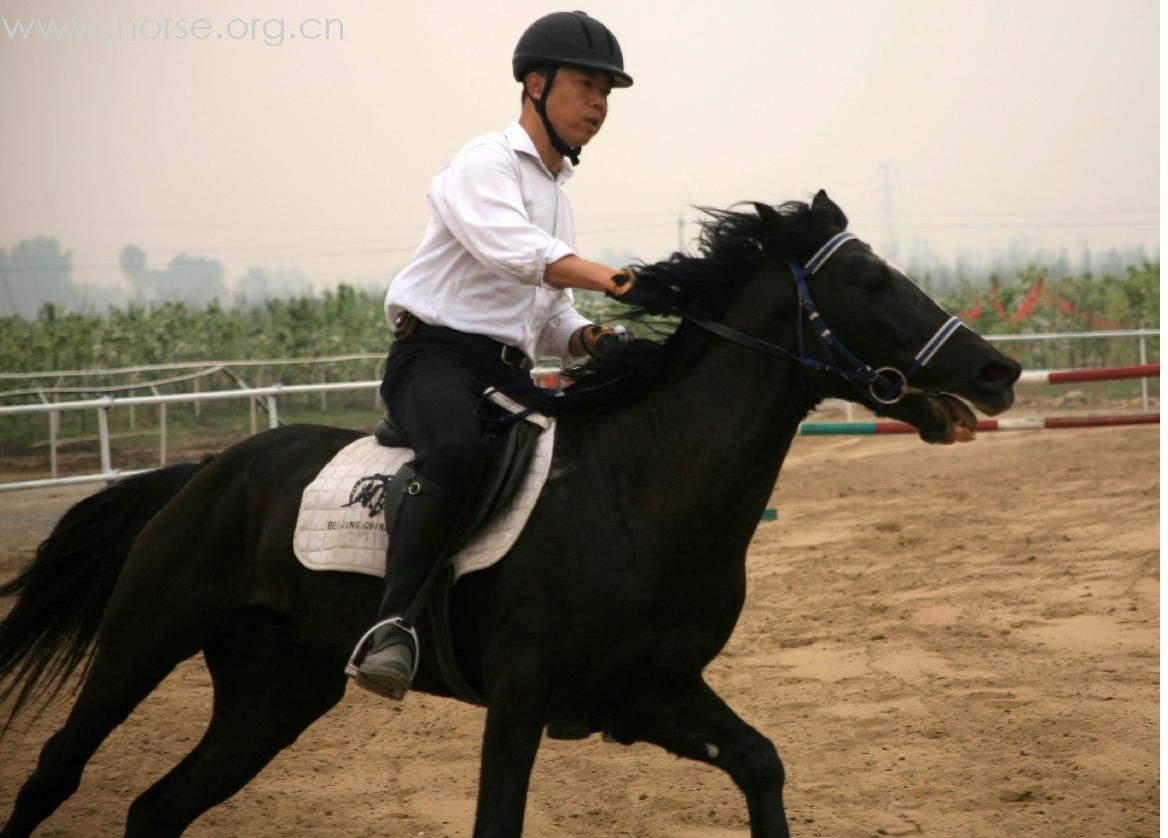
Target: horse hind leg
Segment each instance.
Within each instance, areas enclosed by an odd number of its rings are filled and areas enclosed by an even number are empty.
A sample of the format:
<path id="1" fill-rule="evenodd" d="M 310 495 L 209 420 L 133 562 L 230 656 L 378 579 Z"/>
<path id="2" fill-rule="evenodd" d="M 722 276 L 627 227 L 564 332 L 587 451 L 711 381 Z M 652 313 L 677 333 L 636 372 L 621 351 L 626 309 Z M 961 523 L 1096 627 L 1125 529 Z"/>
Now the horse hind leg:
<path id="1" fill-rule="evenodd" d="M 134 801 L 129 810 L 126 838 L 180 835 L 202 813 L 232 796 L 253 779 L 272 758 L 295 741 L 300 733 L 339 701 L 345 691 L 344 662 L 311 649 L 282 629 L 278 621 L 258 613 L 236 617 L 232 626 L 215 637 L 204 650 L 214 687 L 214 708 L 209 726 L 197 747 L 170 772 Z"/>
<path id="2" fill-rule="evenodd" d="M 44 745 L 33 773 L 18 793 L 12 815 L 0 834 L 0 838 L 27 836 L 77 790 L 85 765 L 107 737 L 160 682 L 180 661 L 198 652 L 198 643 L 188 640 L 187 645 L 176 645 L 175 637 L 135 629 L 133 637 L 127 635 L 119 620 L 107 620 L 99 634 L 97 649 L 79 695 L 63 726 Z"/>
<path id="3" fill-rule="evenodd" d="M 782 798 L 784 770 L 773 743 L 745 722 L 703 681 L 672 696 L 650 696 L 612 723 L 610 733 L 620 742 L 646 741 L 656 744 L 677 755 L 719 767 L 727 773 L 745 795 L 749 813 L 752 838 L 788 838 L 789 834 Z"/>

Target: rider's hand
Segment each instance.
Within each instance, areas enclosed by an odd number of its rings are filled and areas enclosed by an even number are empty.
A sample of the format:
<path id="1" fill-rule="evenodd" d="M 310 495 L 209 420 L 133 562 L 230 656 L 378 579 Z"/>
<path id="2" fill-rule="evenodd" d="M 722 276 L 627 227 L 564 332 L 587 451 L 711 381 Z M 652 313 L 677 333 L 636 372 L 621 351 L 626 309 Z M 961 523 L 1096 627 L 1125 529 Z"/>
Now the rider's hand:
<path id="1" fill-rule="evenodd" d="M 637 278 L 635 273 L 632 268 L 624 268 L 613 275 L 612 279 L 613 287 L 605 293 L 609 296 L 618 299 L 628 293 L 635 285 Z"/>

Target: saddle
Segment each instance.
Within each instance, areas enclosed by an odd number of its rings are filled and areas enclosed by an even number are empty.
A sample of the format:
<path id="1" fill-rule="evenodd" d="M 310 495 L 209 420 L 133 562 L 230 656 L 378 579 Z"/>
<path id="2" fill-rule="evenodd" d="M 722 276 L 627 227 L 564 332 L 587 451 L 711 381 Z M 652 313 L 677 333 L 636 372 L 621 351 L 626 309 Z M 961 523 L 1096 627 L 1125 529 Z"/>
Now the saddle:
<path id="1" fill-rule="evenodd" d="M 454 580 L 453 568 L 448 560 L 472 539 L 483 525 L 509 506 L 527 474 L 540 434 L 550 426 L 550 420 L 492 388 L 485 393 L 484 404 L 492 415 L 487 418 L 481 441 L 483 451 L 445 553 L 439 563 L 429 592 L 423 591 L 421 596 L 429 600 L 421 618 L 428 621 L 440 672 L 449 687 L 461 700 L 485 705 L 481 692 L 464 677 L 456 659 L 450 624 L 449 599 Z M 415 473 L 408 464 L 399 470 L 385 489 L 387 529 L 391 529 L 404 494 L 399 488 L 409 483 Z M 373 431 L 377 443 L 389 447 L 409 447 L 409 441 L 403 429 L 386 412 Z"/>

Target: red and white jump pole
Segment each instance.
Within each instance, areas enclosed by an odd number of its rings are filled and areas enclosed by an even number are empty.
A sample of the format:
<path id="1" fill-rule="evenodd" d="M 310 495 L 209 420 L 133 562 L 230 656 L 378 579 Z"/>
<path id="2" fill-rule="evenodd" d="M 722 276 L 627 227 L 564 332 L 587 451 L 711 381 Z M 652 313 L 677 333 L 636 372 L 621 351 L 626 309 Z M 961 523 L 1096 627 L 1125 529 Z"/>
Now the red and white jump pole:
<path id="1" fill-rule="evenodd" d="M 1160 422 L 1159 414 L 1099 417 L 1054 417 L 979 419 L 977 423 L 977 431 L 1008 431 L 1083 428 L 1155 424 Z M 818 435 L 860 435 L 917 434 L 917 429 L 909 424 L 890 421 L 870 421 L 866 422 L 807 422 L 800 425 L 799 434 L 807 436 Z"/>
<path id="2" fill-rule="evenodd" d="M 1154 377 L 1159 377 L 1160 373 L 1159 363 L 1130 366 L 1105 368 L 1035 371 L 1024 371 L 1017 383 L 1018 386 L 1052 385 L 1081 382 L 1091 382 Z"/>
<path id="3" fill-rule="evenodd" d="M 1102 427 L 1159 424 L 1159 413 L 1120 416 L 978 419 L 977 431 L 1005 431 Z M 1159 377 L 1159 363 L 1122 367 L 1023 372 L 1018 385 L 1048 385 L 1154 377 Z M 917 433 L 917 429 L 906 423 L 890 421 L 867 421 L 863 422 L 805 422 L 800 426 L 799 435 L 865 435 Z"/>

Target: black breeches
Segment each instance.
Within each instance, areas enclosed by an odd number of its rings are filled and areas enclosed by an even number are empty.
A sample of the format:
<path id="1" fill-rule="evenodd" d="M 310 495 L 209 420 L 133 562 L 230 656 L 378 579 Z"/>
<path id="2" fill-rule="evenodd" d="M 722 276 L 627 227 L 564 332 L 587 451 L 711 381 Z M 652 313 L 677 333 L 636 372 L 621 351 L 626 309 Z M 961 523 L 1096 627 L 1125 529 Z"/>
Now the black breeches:
<path id="1" fill-rule="evenodd" d="M 480 404 L 484 390 L 491 386 L 507 389 L 531 384 L 529 374 L 501 362 L 497 354 L 459 344 L 452 334 L 448 340 L 443 334 L 414 334 L 395 343 L 391 348 L 381 391 L 382 398 L 394 419 L 404 429 L 415 454 L 415 471 L 460 500 L 468 486 L 479 457 L 483 410 Z"/>

